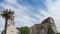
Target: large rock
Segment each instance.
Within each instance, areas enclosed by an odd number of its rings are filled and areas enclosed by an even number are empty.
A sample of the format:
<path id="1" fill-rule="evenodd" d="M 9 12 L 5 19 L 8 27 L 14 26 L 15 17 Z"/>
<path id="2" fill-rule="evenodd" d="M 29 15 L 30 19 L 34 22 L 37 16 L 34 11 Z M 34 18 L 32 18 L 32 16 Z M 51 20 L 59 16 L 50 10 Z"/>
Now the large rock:
<path id="1" fill-rule="evenodd" d="M 41 22 L 41 24 L 36 24 L 30 28 L 30 34 L 57 34 L 57 31 L 56 26 L 54 22 L 53 18 L 49 17 L 48 18 Z"/>

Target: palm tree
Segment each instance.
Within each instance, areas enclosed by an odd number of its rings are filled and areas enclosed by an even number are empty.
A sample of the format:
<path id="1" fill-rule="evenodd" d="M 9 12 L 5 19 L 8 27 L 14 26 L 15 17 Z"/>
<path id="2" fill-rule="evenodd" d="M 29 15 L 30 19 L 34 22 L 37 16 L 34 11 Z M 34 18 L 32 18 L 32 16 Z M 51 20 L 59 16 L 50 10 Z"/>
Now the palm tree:
<path id="1" fill-rule="evenodd" d="M 6 9 L 2 11 L 4 13 L 0 15 L 3 17 L 1 18 L 5 18 L 5 32 L 4 33 L 6 34 L 7 30 L 7 26 L 8 20 L 9 19 L 14 15 L 14 11 L 11 11 L 11 9 L 7 10 L 9 9 Z"/>

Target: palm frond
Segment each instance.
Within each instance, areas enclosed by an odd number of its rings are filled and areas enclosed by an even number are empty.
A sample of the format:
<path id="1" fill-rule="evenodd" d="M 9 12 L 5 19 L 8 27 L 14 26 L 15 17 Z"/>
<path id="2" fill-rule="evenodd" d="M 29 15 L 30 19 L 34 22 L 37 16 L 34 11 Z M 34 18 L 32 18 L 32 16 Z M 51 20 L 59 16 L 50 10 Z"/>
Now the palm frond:
<path id="1" fill-rule="evenodd" d="M 4 19 L 4 17 L 10 19 L 8 18 L 12 18 L 10 17 L 14 15 L 14 11 L 11 11 L 11 9 L 7 10 L 9 9 L 6 9 L 2 11 L 4 13 L 0 15 L 3 17 Z"/>

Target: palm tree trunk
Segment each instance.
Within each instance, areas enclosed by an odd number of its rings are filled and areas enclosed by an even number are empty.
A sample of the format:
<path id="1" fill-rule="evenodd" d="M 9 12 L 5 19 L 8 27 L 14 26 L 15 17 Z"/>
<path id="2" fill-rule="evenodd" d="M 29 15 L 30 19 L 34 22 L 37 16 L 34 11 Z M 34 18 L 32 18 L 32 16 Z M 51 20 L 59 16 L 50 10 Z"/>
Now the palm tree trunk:
<path id="1" fill-rule="evenodd" d="M 7 26 L 8 20 L 9 19 L 5 18 L 5 34 L 6 34 L 7 30 Z"/>

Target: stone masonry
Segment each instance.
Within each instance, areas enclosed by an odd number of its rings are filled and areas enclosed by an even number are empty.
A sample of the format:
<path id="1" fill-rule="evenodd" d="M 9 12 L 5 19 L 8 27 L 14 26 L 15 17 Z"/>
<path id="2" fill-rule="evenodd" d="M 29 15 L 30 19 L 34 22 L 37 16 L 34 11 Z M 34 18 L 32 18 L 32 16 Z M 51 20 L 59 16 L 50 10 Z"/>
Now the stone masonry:
<path id="1" fill-rule="evenodd" d="M 17 28 L 15 26 L 15 22 L 13 16 L 12 18 L 8 20 L 7 29 L 7 30 L 6 34 L 18 34 L 19 32 Z M 1 34 L 4 34 L 5 31 L 3 30 Z"/>

